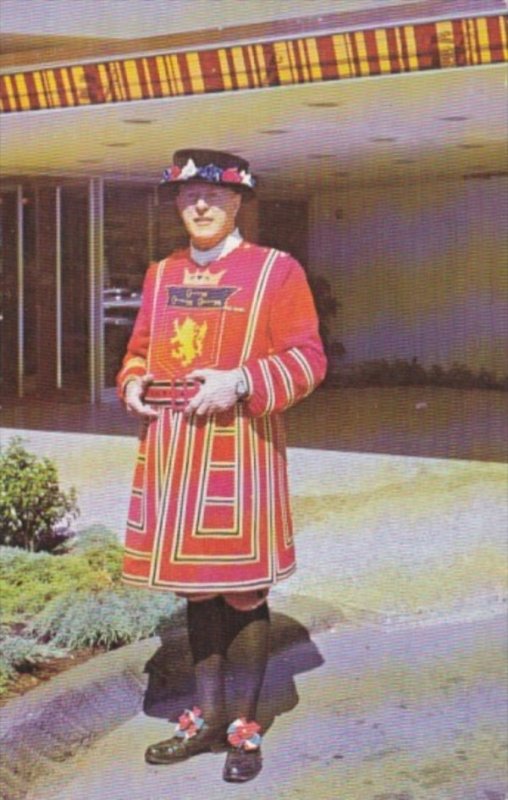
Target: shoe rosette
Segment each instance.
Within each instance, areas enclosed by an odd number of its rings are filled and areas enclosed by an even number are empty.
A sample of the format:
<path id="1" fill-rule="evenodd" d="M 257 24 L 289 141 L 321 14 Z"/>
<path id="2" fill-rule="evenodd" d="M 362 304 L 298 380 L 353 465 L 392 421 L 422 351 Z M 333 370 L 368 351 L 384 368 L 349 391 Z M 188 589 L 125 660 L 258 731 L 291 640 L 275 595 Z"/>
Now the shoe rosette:
<path id="1" fill-rule="evenodd" d="M 240 750 L 251 751 L 259 749 L 262 739 L 260 734 L 261 726 L 254 721 L 249 722 L 244 718 L 239 718 L 230 724 L 227 730 L 229 744 Z"/>
<path id="2" fill-rule="evenodd" d="M 202 728 L 204 724 L 204 720 L 202 717 L 202 711 L 197 707 L 193 707 L 193 710 L 185 709 L 178 719 L 178 723 L 176 726 L 174 735 L 179 738 L 189 739 L 195 736 Z"/>

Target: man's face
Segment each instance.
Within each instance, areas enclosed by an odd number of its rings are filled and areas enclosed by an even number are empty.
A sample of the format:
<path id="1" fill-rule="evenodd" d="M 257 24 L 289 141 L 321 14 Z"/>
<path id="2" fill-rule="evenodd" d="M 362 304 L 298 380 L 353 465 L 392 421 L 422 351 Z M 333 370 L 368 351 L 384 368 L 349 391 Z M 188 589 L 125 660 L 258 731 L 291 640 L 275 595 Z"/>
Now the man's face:
<path id="1" fill-rule="evenodd" d="M 177 207 L 183 222 L 194 246 L 201 250 L 211 249 L 235 229 L 235 219 L 241 203 L 241 196 L 233 190 L 227 187 L 198 182 L 192 182 L 179 187 L 176 202 Z"/>

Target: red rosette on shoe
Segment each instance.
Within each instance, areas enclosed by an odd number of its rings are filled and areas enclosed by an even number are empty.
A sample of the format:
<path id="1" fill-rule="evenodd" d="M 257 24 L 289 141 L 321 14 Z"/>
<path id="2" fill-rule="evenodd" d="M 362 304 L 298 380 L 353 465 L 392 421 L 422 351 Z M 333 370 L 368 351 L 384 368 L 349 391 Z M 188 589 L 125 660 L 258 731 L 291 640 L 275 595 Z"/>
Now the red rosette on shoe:
<path id="1" fill-rule="evenodd" d="M 239 718 L 230 724 L 227 730 L 229 744 L 236 748 L 247 751 L 253 751 L 259 749 L 262 739 L 260 735 L 261 726 L 254 721 L 249 722 L 244 718 Z"/>
<path id="2" fill-rule="evenodd" d="M 186 709 L 179 718 L 175 730 L 175 736 L 180 738 L 189 739 L 196 735 L 200 731 L 204 724 L 201 709 L 195 706 L 192 710 Z"/>

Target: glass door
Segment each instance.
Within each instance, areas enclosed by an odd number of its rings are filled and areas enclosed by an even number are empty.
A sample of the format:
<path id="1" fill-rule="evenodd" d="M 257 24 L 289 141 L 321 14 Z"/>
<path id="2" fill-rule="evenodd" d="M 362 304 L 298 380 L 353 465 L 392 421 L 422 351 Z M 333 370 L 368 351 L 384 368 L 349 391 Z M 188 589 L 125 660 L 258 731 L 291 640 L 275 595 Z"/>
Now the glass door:
<path id="1" fill-rule="evenodd" d="M 89 394 L 89 225 L 87 184 L 62 186 L 43 184 L 6 187 L 0 190 L 0 392 L 5 397 L 37 397 L 41 399 L 86 399 Z"/>
<path id="2" fill-rule="evenodd" d="M 19 303 L 22 287 L 20 279 L 19 248 L 20 244 L 18 210 L 18 188 L 0 191 L 0 385 L 2 395 L 18 394 L 21 387 L 20 373 L 22 346 L 19 335 L 20 327 L 20 312 Z"/>
<path id="3" fill-rule="evenodd" d="M 0 190 L 0 393 L 5 397 L 22 397 L 32 390 L 37 366 L 33 353 L 37 335 L 36 294 L 33 282 L 35 238 L 35 194 L 19 186 L 5 187 Z"/>
<path id="4" fill-rule="evenodd" d="M 63 185 L 59 188 L 59 229 L 58 233 L 59 247 L 56 264 L 57 316 L 57 386 L 63 397 L 72 400 L 88 399 L 89 393 L 90 352 L 89 234 L 89 188 L 87 184 Z"/>

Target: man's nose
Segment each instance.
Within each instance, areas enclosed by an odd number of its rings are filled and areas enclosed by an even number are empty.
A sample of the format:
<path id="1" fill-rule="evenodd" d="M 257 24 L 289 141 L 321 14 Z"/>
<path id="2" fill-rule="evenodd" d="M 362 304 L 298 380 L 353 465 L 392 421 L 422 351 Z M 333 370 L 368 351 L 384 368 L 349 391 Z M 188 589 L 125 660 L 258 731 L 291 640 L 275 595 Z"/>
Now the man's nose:
<path id="1" fill-rule="evenodd" d="M 195 205 L 197 211 L 199 212 L 203 212 L 207 210 L 209 206 L 208 205 L 207 200 L 202 196 L 201 196 L 197 198 Z"/>

